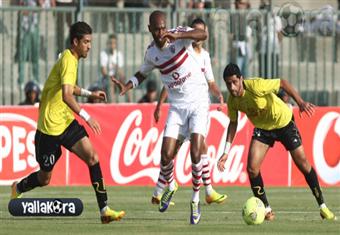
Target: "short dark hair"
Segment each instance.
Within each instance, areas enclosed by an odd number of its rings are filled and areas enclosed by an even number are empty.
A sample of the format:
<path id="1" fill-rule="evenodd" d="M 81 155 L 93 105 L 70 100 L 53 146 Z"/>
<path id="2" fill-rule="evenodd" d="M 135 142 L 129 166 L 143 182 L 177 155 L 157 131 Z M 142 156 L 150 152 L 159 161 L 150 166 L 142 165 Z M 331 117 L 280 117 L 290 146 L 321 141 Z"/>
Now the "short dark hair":
<path id="1" fill-rule="evenodd" d="M 70 28 L 70 42 L 72 46 L 73 42 L 73 41 L 75 38 L 79 40 L 83 38 L 85 34 L 92 34 L 92 28 L 85 22 L 77 22 L 73 24 L 72 24 Z"/>
<path id="2" fill-rule="evenodd" d="M 109 37 L 110 41 L 112 39 L 117 39 L 116 35 L 114 34 L 110 34 Z"/>
<path id="3" fill-rule="evenodd" d="M 229 63 L 225 68 L 223 74 L 223 78 L 229 77 L 235 75 L 239 78 L 242 76 L 241 72 L 238 66 L 238 65 L 231 63 Z"/>
<path id="4" fill-rule="evenodd" d="M 206 26 L 206 24 L 204 20 L 200 18 L 195 18 L 192 22 L 190 26 L 190 27 L 194 27 L 194 25 L 200 24 L 204 25 L 204 29 Z"/>
<path id="5" fill-rule="evenodd" d="M 38 85 L 39 84 L 37 84 L 33 81 L 28 81 L 25 85 L 24 90 L 26 94 L 33 91 L 37 93 L 38 94 L 40 94 L 40 89 Z"/>

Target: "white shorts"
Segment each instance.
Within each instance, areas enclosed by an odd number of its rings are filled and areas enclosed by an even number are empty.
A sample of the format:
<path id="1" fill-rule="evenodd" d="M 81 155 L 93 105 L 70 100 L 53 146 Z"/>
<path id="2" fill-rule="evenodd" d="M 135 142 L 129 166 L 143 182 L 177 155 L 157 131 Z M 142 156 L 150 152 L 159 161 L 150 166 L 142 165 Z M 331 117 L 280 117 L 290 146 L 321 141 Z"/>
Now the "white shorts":
<path id="1" fill-rule="evenodd" d="M 207 133 L 208 122 L 209 108 L 209 104 L 194 104 L 184 108 L 180 108 L 171 106 L 168 113 L 168 116 L 164 132 L 164 137 L 169 137 L 182 140 L 187 137 L 194 133 L 200 134 L 206 137 Z"/>
<path id="2" fill-rule="evenodd" d="M 182 127 L 184 128 L 180 130 L 181 131 L 179 132 L 184 134 L 180 134 L 179 138 L 177 138 L 183 142 L 190 141 L 190 134 L 191 134 L 189 130 L 189 127 L 188 126 L 184 126 L 186 127 Z M 208 122 L 206 130 L 206 132 L 203 136 L 206 138 L 208 134 L 208 132 L 210 125 L 210 119 L 208 115 Z"/>

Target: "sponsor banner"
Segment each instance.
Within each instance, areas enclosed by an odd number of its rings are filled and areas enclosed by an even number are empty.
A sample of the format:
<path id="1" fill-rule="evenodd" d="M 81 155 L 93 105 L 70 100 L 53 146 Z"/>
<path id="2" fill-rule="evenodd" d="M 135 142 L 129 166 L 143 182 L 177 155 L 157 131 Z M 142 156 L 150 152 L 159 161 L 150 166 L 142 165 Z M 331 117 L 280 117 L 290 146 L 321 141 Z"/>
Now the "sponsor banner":
<path id="1" fill-rule="evenodd" d="M 87 106 L 86 110 L 101 123 L 103 132 L 101 136 L 96 136 L 87 128 L 95 148 L 98 152 L 105 180 L 108 185 L 154 185 L 158 178 L 161 146 L 163 137 L 163 129 L 165 125 L 168 110 L 168 106 L 163 107 L 160 121 L 156 124 L 153 119 L 153 112 L 155 105 L 113 105 L 101 110 L 94 106 Z M 208 149 L 208 156 L 210 157 L 211 179 L 214 185 L 248 185 L 248 179 L 246 168 L 248 149 L 252 134 L 253 127 L 243 113 L 240 117 L 236 138 L 230 152 L 226 165 L 226 170 L 222 173 L 217 170 L 216 162 L 223 152 L 229 119 L 225 113 L 217 111 L 216 106 L 212 106 L 210 112 L 210 125 L 207 137 Z M 268 156 L 263 165 L 267 170 L 262 173 L 268 185 L 287 185 L 288 180 L 287 175 L 288 155 L 280 145 L 277 145 L 271 150 L 273 157 Z M 189 142 L 185 142 L 179 151 L 175 160 L 174 175 L 180 185 L 191 185 L 191 170 L 190 147 Z M 73 185 L 89 185 L 88 168 L 76 157 L 72 155 L 69 163 L 70 169 L 69 183 Z"/>
<path id="2" fill-rule="evenodd" d="M 302 118 L 296 118 L 296 122 L 300 130 L 305 151 L 307 158 L 314 168 L 317 173 L 321 185 L 335 185 L 340 186 L 340 107 L 335 108 L 318 108 L 312 119 L 305 116 Z M 305 185 L 304 177 L 299 171 L 296 166 L 292 166 L 292 185 Z M 295 110 L 295 116 L 298 117 L 298 110 Z"/>
<path id="3" fill-rule="evenodd" d="M 81 200 L 77 198 L 62 198 L 58 199 L 48 198 L 23 198 L 21 199 L 13 199 L 9 201 L 8 207 L 9 211 L 12 216 L 78 216 L 82 213 L 83 209 L 83 204 Z"/>
<path id="4" fill-rule="evenodd" d="M 155 106 L 151 104 L 91 105 L 82 105 L 100 124 L 103 133 L 95 136 L 83 121 L 79 120 L 86 128 L 90 136 L 91 141 L 98 154 L 106 185 L 153 185 L 157 180 L 159 172 L 160 153 L 163 135 L 163 131 L 169 106 L 163 105 L 160 122 L 156 124 L 153 119 L 153 113 Z M 0 131 L 0 184 L 8 184 L 13 181 L 17 180 L 38 169 L 38 164 L 34 162 L 34 133 L 37 117 L 37 107 L 23 107 L 1 107 Z M 302 135 L 305 150 L 308 158 L 318 173 L 321 185 L 340 185 L 339 178 L 340 173 L 339 148 L 330 147 L 339 145 L 340 127 L 339 115 L 340 108 L 318 108 L 314 117 L 300 119 L 296 110 L 294 110 L 297 123 Z M 208 149 L 208 154 L 210 158 L 211 178 L 214 185 L 249 185 L 246 169 L 249 144 L 252 136 L 253 127 L 244 114 L 240 115 L 237 133 L 228 158 L 225 172 L 221 173 L 216 169 L 216 161 L 221 156 L 225 144 L 226 130 L 229 120 L 225 112 L 216 111 L 216 106 L 212 104 L 210 112 L 210 125 L 207 137 Z M 277 185 L 281 186 L 294 185 L 306 185 L 303 175 L 293 166 L 288 154 L 281 144 L 277 143 L 269 151 L 263 163 L 261 171 L 266 185 Z M 63 155 L 56 165 L 52 177 L 51 185 L 90 185 L 90 179 L 87 166 L 73 154 L 63 148 Z M 189 142 L 184 142 L 175 160 L 174 174 L 177 181 L 182 185 L 191 185 L 191 171 L 190 148 Z M 316 134 L 320 137 L 314 139 Z"/>
<path id="5" fill-rule="evenodd" d="M 39 166 L 35 159 L 35 153 L 34 138 L 37 124 L 38 110 L 36 107 L 21 106 L 20 108 L 18 107 L 0 107 L 0 185 L 7 185 L 12 182 L 20 179 L 39 169 Z M 66 161 L 65 156 L 59 160 L 55 170 L 57 176 L 52 178 L 51 184 L 62 185 L 66 183 L 65 171 Z M 63 156 L 65 153 L 65 149 L 63 149 Z"/>

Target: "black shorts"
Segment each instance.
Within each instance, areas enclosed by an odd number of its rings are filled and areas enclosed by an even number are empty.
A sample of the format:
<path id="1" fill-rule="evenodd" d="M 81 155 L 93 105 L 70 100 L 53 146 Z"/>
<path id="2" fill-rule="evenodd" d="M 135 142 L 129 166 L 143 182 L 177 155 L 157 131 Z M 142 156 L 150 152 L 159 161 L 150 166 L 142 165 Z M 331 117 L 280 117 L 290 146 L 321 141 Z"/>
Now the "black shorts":
<path id="1" fill-rule="evenodd" d="M 50 172 L 62 154 L 61 147 L 62 145 L 66 148 L 71 151 L 72 146 L 85 136 L 88 136 L 88 134 L 83 126 L 79 124 L 75 119 L 65 130 L 61 135 L 55 136 L 48 135 L 41 132 L 37 129 L 35 136 L 35 147 L 36 159 L 40 166 L 40 169 L 46 172 Z"/>
<path id="2" fill-rule="evenodd" d="M 284 127 L 279 129 L 269 130 L 271 131 L 261 129 L 259 128 L 254 128 L 252 139 L 255 139 L 261 142 L 270 146 L 272 148 L 275 142 L 276 141 L 280 141 L 285 147 L 287 151 L 291 151 L 296 149 L 297 148 L 302 145 L 302 141 L 301 136 L 293 120 L 292 120 Z"/>

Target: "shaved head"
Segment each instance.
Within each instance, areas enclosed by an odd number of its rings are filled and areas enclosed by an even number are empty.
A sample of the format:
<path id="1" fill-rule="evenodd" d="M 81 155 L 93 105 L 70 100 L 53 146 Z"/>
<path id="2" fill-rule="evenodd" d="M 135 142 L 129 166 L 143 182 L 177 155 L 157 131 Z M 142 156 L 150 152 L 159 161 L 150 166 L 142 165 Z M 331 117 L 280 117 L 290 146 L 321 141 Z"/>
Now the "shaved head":
<path id="1" fill-rule="evenodd" d="M 161 11 L 155 10 L 157 11 L 154 11 L 150 14 L 149 19 L 149 24 L 152 25 L 156 22 L 160 20 L 165 20 L 166 16 L 165 18 L 165 13 Z"/>
<path id="2" fill-rule="evenodd" d="M 156 10 L 151 13 L 149 19 L 149 26 L 148 24 L 149 32 L 151 33 L 156 44 L 159 48 L 162 48 L 166 42 L 167 41 L 163 38 L 161 37 L 167 32 L 166 25 L 166 16 L 164 12 Z"/>

